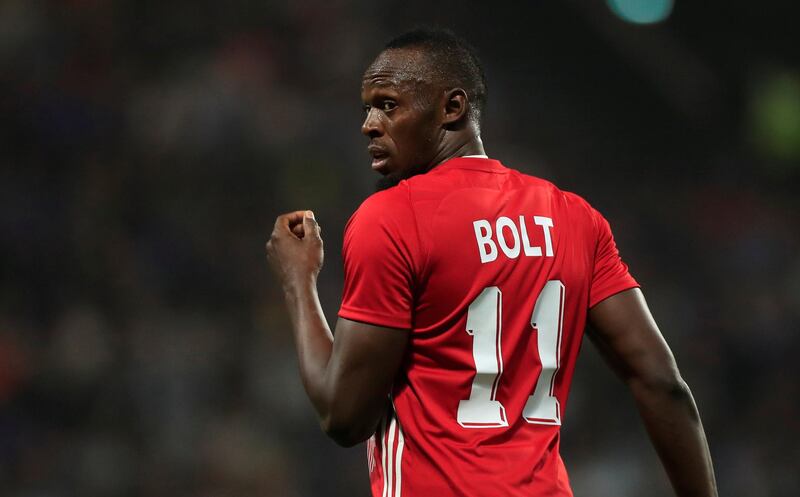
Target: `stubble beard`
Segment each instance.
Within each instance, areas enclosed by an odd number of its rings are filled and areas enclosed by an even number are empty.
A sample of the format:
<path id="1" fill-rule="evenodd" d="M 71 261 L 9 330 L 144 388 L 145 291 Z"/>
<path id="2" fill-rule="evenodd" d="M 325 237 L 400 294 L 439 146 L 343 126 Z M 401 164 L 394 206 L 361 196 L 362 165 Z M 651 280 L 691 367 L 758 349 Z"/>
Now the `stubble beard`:
<path id="1" fill-rule="evenodd" d="M 381 177 L 376 181 L 375 190 L 377 192 L 391 188 L 398 185 L 402 181 L 417 175 L 426 173 L 429 169 L 427 165 L 414 165 L 402 171 L 391 173 Z"/>

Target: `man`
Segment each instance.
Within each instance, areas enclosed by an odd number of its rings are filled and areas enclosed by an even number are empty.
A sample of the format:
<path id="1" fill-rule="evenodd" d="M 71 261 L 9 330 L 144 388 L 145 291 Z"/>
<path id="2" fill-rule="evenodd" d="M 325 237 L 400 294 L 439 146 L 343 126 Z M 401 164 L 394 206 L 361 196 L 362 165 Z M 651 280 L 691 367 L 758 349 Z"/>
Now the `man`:
<path id="1" fill-rule="evenodd" d="M 367 439 L 372 492 L 375 497 L 524 496 L 572 496 L 559 451 L 559 434 L 576 357 L 587 321 L 593 326 L 592 339 L 629 388 L 678 496 L 716 496 L 716 486 L 704 432 L 693 400 L 635 282 L 620 259 L 607 221 L 581 198 L 540 179 L 520 173 L 486 157 L 480 137 L 480 121 L 488 94 L 479 61 L 469 46 L 447 30 L 414 30 L 391 41 L 366 71 L 361 91 L 366 115 L 361 132 L 368 137 L 373 170 L 383 174 L 382 190 L 368 198 L 348 222 L 344 240 L 345 289 L 333 340 L 316 293 L 316 280 L 324 259 L 320 229 L 311 211 L 298 211 L 278 217 L 266 250 L 284 289 L 294 333 L 304 386 L 318 413 L 323 430 L 341 445 L 351 446 Z"/>

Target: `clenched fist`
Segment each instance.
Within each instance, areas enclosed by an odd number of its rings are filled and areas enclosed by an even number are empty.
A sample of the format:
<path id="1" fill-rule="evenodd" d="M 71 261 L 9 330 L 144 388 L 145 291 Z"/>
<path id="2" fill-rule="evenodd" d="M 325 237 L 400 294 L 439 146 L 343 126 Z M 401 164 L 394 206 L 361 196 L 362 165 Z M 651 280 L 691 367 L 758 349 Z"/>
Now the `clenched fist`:
<path id="1" fill-rule="evenodd" d="M 297 285 L 312 283 L 316 283 L 317 276 L 322 267 L 324 256 L 323 243 L 320 235 L 321 230 L 315 219 L 312 211 L 296 211 L 278 217 L 270 238 L 266 245 L 266 251 L 269 262 L 285 290 L 291 289 Z"/>

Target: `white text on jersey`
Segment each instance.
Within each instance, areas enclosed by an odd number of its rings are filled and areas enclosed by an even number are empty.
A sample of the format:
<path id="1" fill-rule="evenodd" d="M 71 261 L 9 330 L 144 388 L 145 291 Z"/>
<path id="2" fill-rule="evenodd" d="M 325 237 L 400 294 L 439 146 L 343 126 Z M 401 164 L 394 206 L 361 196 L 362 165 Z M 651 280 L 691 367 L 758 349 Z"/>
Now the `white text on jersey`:
<path id="1" fill-rule="evenodd" d="M 539 257 L 543 255 L 541 246 L 532 246 L 526 226 L 525 216 L 519 216 L 518 224 L 507 217 L 501 216 L 494 223 L 495 227 L 494 235 L 490 221 L 481 219 L 473 222 L 474 230 L 482 263 L 488 263 L 496 260 L 499 254 L 498 247 L 509 259 L 516 259 L 521 253 L 530 257 Z M 554 228 L 552 218 L 540 216 L 533 216 L 533 223 L 541 227 L 545 250 L 544 255 L 548 257 L 553 257 L 553 250 L 550 228 Z M 510 233 L 511 239 L 506 238 Z"/>

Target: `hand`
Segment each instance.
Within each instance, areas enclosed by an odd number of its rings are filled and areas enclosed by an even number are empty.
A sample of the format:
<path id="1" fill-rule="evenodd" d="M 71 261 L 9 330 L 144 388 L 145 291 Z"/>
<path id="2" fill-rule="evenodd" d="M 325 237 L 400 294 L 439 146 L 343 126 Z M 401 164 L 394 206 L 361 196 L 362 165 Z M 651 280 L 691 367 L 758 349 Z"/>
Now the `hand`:
<path id="1" fill-rule="evenodd" d="M 296 211 L 278 217 L 273 231 L 269 240 L 266 245 L 267 260 L 286 291 L 299 284 L 316 283 L 317 276 L 322 267 L 324 258 L 323 243 L 320 235 L 321 229 L 315 219 L 312 211 Z"/>

